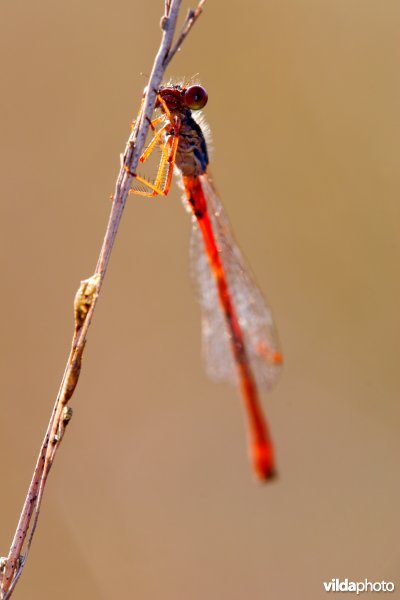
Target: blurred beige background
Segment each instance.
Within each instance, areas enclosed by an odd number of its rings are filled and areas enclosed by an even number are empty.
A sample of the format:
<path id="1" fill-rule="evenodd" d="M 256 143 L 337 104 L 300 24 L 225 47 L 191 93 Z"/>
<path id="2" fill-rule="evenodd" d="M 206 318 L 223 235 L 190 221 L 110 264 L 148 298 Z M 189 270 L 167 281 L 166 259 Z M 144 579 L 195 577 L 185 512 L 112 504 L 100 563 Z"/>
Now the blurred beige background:
<path id="1" fill-rule="evenodd" d="M 394 580 L 400 598 L 399 501 L 399 350 L 400 261 L 399 210 L 399 47 L 400 5 L 398 0 L 285 0 L 209 1 L 206 10 L 166 75 L 189 76 L 198 73 L 210 96 L 206 114 L 214 138 L 213 173 L 236 234 L 275 313 L 286 365 L 276 391 L 263 399 L 276 444 L 280 475 L 278 482 L 263 487 L 252 480 L 247 459 L 241 407 L 235 389 L 207 381 L 201 362 L 199 314 L 188 272 L 189 218 L 182 209 L 176 185 L 167 199 L 130 199 L 85 351 L 83 374 L 73 400 L 74 416 L 52 472 L 29 562 L 14 597 L 23 600 L 133 598 L 143 600 L 316 600 L 325 597 L 322 582 L 334 578 Z M 80 280 L 92 274 L 106 225 L 120 157 L 144 87 L 160 37 L 162 2 L 18 0 L 0 4 L 1 113 L 1 403 L 0 444 L 2 460 L 0 555 L 7 552 L 67 357 L 72 329 L 72 301 Z"/>

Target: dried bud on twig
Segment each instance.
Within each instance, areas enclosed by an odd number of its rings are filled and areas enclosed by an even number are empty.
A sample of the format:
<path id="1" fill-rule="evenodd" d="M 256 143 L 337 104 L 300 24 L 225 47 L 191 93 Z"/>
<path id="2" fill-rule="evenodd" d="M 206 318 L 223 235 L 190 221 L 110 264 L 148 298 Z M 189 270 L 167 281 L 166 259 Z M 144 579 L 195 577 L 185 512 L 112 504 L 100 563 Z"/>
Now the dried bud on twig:
<path id="1" fill-rule="evenodd" d="M 56 437 L 56 442 L 60 442 L 61 441 L 65 431 L 66 427 L 72 418 L 73 413 L 73 409 L 72 408 L 68 406 L 64 406 L 61 417 L 58 430 Z"/>
<path id="2" fill-rule="evenodd" d="M 100 283 L 100 274 L 95 274 L 87 279 L 82 281 L 80 286 L 76 294 L 74 302 L 75 318 L 75 326 L 77 331 L 81 328 L 92 305 L 97 296 Z"/>

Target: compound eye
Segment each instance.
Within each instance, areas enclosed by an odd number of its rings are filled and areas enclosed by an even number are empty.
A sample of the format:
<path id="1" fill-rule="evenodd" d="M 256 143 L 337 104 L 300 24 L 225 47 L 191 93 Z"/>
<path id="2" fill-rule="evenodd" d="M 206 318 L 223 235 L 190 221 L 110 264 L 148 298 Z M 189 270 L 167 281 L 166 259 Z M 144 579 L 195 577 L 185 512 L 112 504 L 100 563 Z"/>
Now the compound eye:
<path id="1" fill-rule="evenodd" d="M 199 110 L 203 108 L 207 103 L 208 97 L 206 90 L 201 86 L 197 85 L 193 85 L 186 90 L 184 94 L 184 102 L 185 106 L 192 110 Z"/>

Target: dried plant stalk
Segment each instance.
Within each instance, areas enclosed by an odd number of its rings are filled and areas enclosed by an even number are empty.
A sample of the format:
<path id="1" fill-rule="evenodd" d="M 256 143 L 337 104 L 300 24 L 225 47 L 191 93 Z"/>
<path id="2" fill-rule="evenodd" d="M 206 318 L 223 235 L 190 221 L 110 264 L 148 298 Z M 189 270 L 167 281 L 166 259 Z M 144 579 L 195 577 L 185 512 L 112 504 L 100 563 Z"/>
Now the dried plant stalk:
<path id="1" fill-rule="evenodd" d="M 174 46 L 172 44 L 182 0 L 165 0 L 164 14 L 161 20 L 162 39 L 153 67 L 143 100 L 141 112 L 133 130 L 130 135 L 121 159 L 121 168 L 117 178 L 110 216 L 95 272 L 90 278 L 82 281 L 75 297 L 74 307 L 75 317 L 75 326 L 70 353 L 60 387 L 40 451 L 32 478 L 8 556 L 0 559 L 0 600 L 8 600 L 16 586 L 24 567 L 37 523 L 42 499 L 48 475 L 68 424 L 72 416 L 72 410 L 68 405 L 79 379 L 82 357 L 89 329 L 120 223 L 125 205 L 132 182 L 132 175 L 136 170 L 139 158 L 142 152 L 156 100 L 156 95 L 166 68 L 202 11 L 205 0 L 201 0 L 195 10 L 189 11 L 181 31 Z"/>

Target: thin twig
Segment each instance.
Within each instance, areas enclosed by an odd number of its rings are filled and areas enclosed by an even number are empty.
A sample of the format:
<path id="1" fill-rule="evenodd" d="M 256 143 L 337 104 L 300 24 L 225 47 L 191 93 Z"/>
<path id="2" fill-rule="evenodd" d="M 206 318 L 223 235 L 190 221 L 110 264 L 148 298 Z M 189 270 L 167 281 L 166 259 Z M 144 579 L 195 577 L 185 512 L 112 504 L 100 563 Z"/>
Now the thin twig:
<path id="1" fill-rule="evenodd" d="M 202 10 L 205 0 L 201 0 L 196 10 L 189 13 L 175 46 L 171 49 L 181 3 L 181 0 L 165 0 L 165 11 L 161 23 L 163 32 L 161 44 L 155 59 L 139 117 L 130 135 L 121 159 L 121 168 L 117 178 L 110 216 L 95 272 L 89 279 L 82 281 L 75 298 L 75 328 L 70 353 L 49 423 L 39 454 L 32 478 L 8 556 L 0 561 L 0 600 L 9 600 L 24 567 L 37 523 L 42 499 L 48 475 L 67 426 L 72 416 L 72 409 L 67 405 L 73 394 L 79 378 L 82 356 L 92 318 L 97 302 L 132 181 L 132 175 L 136 170 L 139 158 L 143 150 L 150 120 L 155 106 L 157 91 L 160 86 L 165 69 L 189 32 Z"/>
<path id="2" fill-rule="evenodd" d="M 173 47 L 167 55 L 164 64 L 166 68 L 174 56 L 179 50 L 184 40 L 189 33 L 191 29 L 201 14 L 203 10 L 206 0 L 200 0 L 198 5 L 195 10 L 191 9 L 189 10 L 180 34 Z"/>

